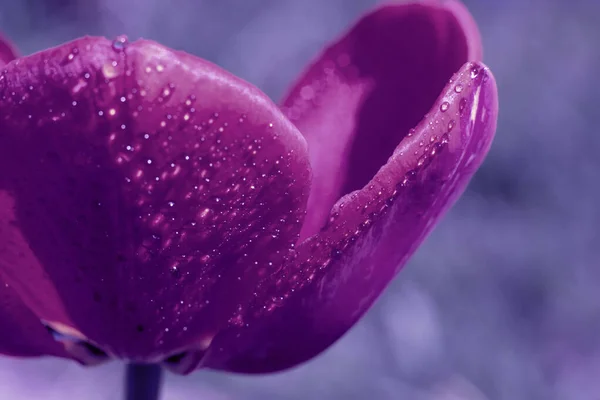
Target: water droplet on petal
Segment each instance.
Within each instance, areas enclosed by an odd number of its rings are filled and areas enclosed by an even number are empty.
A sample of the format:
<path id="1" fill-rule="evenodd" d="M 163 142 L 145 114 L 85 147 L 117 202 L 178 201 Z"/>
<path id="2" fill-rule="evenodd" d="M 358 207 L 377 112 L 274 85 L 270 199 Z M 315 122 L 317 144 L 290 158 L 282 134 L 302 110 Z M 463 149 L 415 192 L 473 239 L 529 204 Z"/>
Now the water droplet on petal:
<path id="1" fill-rule="evenodd" d="M 84 88 L 87 86 L 87 82 L 83 79 L 79 79 L 77 83 L 72 87 L 72 94 L 75 94 L 79 92 Z"/>
<path id="2" fill-rule="evenodd" d="M 122 36 L 118 36 L 113 42 L 112 44 L 112 48 L 116 51 L 121 51 L 125 49 L 128 44 L 128 40 L 127 36 L 123 35 Z"/>
<path id="3" fill-rule="evenodd" d="M 465 98 L 462 98 L 459 102 L 459 111 L 461 114 L 464 110 L 467 102 Z"/>
<path id="4" fill-rule="evenodd" d="M 456 123 L 455 120 L 450 120 L 452 121 L 449 121 L 447 129 L 449 133 L 454 127 Z"/>
<path id="5" fill-rule="evenodd" d="M 440 106 L 440 111 L 443 112 L 447 111 L 449 107 L 449 103 L 446 101 L 444 101 Z"/>
<path id="6" fill-rule="evenodd" d="M 108 63 L 102 67 L 102 72 L 105 78 L 108 79 L 112 79 L 116 77 L 117 75 L 117 69 L 112 64 Z"/>

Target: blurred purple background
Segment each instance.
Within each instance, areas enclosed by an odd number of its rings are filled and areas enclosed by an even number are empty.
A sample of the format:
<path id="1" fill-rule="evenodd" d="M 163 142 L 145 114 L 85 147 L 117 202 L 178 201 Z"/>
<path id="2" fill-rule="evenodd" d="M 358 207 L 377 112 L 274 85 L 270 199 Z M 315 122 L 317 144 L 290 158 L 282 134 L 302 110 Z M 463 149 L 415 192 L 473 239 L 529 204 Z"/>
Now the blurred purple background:
<path id="1" fill-rule="evenodd" d="M 466 0 L 483 34 L 486 63 L 491 66 L 499 84 L 501 111 L 496 141 L 488 158 L 463 197 L 361 323 L 322 356 L 294 370 L 266 377 L 243 377 L 202 371 L 185 378 L 167 376 L 165 400 L 287 399 L 530 400 L 597 400 L 600 396 L 600 267 L 600 187 L 600 124 L 595 114 L 600 104 L 600 24 L 600 4 L 595 0 Z M 378 3 L 374 0 L 137 0 L 0 0 L 0 28 L 27 54 L 87 34 L 143 36 L 206 58 L 250 81 L 277 100 L 294 77 L 325 43 L 336 37 L 364 11 Z M 0 399 L 57 399 L 120 400 L 123 366 L 116 362 L 93 370 L 58 360 L 17 360 L 0 357 Z"/>

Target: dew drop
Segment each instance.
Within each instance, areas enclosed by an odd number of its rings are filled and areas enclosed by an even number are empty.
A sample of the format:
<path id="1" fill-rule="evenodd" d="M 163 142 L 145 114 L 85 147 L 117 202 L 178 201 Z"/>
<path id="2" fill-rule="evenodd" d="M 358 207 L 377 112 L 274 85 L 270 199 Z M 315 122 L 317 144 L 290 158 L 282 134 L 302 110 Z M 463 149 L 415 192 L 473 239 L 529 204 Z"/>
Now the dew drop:
<path id="1" fill-rule="evenodd" d="M 467 100 L 466 102 L 466 98 L 462 98 L 459 103 L 459 111 L 461 114 L 464 110 L 466 106 Z"/>
<path id="2" fill-rule="evenodd" d="M 480 69 L 478 66 L 473 66 L 470 71 L 470 75 L 472 79 L 476 78 L 479 75 Z"/>
<path id="3" fill-rule="evenodd" d="M 463 87 L 462 84 L 457 84 L 454 89 L 454 90 L 456 93 L 460 93 L 463 91 Z"/>
<path id="4" fill-rule="evenodd" d="M 430 151 L 429 155 L 430 157 L 434 157 L 440 150 L 442 148 L 442 144 L 438 143 L 435 143 Z"/>
<path id="5" fill-rule="evenodd" d="M 445 112 L 447 111 L 449 107 L 449 103 L 446 101 L 444 101 L 440 106 L 440 110 L 441 112 Z"/>
<path id="6" fill-rule="evenodd" d="M 404 177 L 402 181 L 400 183 L 401 186 L 405 186 L 412 182 L 416 176 L 416 171 L 414 170 L 410 170 L 412 171 L 407 172 Z"/>
<path id="7" fill-rule="evenodd" d="M 450 120 L 447 127 L 448 131 L 448 132 L 452 131 L 452 130 L 454 127 L 456 123 L 455 120 L 451 120 L 451 122 Z"/>
<path id="8" fill-rule="evenodd" d="M 87 86 L 87 82 L 85 80 L 81 79 L 79 79 L 77 83 L 72 87 L 72 94 L 75 94 L 79 92 L 84 88 Z"/>
<path id="9" fill-rule="evenodd" d="M 117 75 L 117 70 L 113 64 L 106 63 L 102 68 L 102 72 L 105 78 L 108 79 L 112 79 L 116 77 Z"/>
<path id="10" fill-rule="evenodd" d="M 127 36 L 123 35 L 116 37 L 115 39 L 112 43 L 112 47 L 115 51 L 119 52 L 124 50 L 128 44 L 128 40 Z"/>

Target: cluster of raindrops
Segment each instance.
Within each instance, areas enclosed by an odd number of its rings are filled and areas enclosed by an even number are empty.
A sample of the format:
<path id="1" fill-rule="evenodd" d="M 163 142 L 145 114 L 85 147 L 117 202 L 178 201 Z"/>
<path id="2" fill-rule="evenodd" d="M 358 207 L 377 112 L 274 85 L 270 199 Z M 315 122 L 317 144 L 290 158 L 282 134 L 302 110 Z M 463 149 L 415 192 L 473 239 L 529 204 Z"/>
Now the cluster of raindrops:
<path id="1" fill-rule="evenodd" d="M 98 281 L 88 295 L 99 308 L 108 303 L 133 314 L 149 305 L 156 310 L 153 314 L 131 315 L 127 323 L 131 332 L 148 333 L 156 318 L 163 323 L 162 336 L 191 329 L 194 317 L 211 303 L 208 290 L 221 279 L 252 282 L 253 276 L 268 275 L 275 268 L 273 259 L 287 252 L 296 240 L 300 226 L 304 176 L 296 176 L 298 156 L 286 148 L 272 122 L 258 121 L 246 112 L 211 109 L 193 85 L 193 77 L 187 82 L 171 71 L 169 61 L 154 60 L 144 65 L 129 63 L 126 54 L 131 45 L 124 36 L 112 41 L 113 58 L 96 57 L 89 63 L 89 46 L 73 47 L 58 63 L 64 74 L 53 74 L 53 68 L 35 72 L 43 76 L 38 81 L 12 90 L 4 84 L 5 76 L 0 74 L 0 94 L 3 104 L 10 103 L 11 107 L 4 107 L 2 130 L 25 132 L 18 140 L 37 140 L 39 145 L 30 154 L 40 168 L 26 180 L 20 180 L 23 193 L 39 181 L 36 195 L 53 213 L 48 221 L 75 241 L 77 259 L 65 259 L 64 264 L 76 264 L 75 282 Z M 34 211 L 32 218 L 40 213 L 40 202 L 21 202 Z M 66 193 L 70 196 L 57 212 L 52 209 Z M 122 287 L 117 300 L 106 294 Z M 45 154 L 38 158 L 38 149 Z"/>
<path id="2" fill-rule="evenodd" d="M 156 118 L 156 126 L 136 133 L 123 142 L 115 138 L 114 148 L 119 149 L 117 163 L 122 165 L 128 190 L 136 196 L 135 201 L 139 222 L 152 232 L 139 245 L 135 254 L 145 263 L 160 261 L 166 268 L 161 272 L 172 276 L 172 285 L 195 288 L 187 291 L 184 300 L 174 305 L 172 310 L 165 310 L 165 315 L 173 312 L 183 320 L 170 321 L 170 326 L 181 324 L 186 330 L 194 315 L 208 304 L 207 291 L 220 279 L 231 279 L 232 270 L 237 270 L 235 280 L 251 279 L 247 270 L 255 270 L 268 263 L 269 251 L 275 251 L 292 238 L 299 221 L 292 198 L 293 180 L 289 173 L 294 155 L 282 153 L 278 148 L 277 137 L 268 126 L 264 129 L 247 123 L 247 115 L 225 115 L 220 112 L 210 112 L 198 107 L 195 95 L 189 95 L 177 104 L 173 93 L 181 89 L 173 83 L 167 83 L 155 99 L 149 99 L 143 87 L 138 88 L 139 96 L 145 96 L 146 109 L 135 109 L 139 114 L 136 118 Z M 155 287 L 157 297 L 168 294 L 170 287 Z M 165 67 L 144 67 L 147 74 L 160 73 Z"/>
<path id="3" fill-rule="evenodd" d="M 411 159 L 413 164 L 402 176 L 394 178 L 395 184 L 391 185 L 384 179 L 375 178 L 363 189 L 344 196 L 333 208 L 325 226 L 318 235 L 297 246 L 296 250 L 286 261 L 285 265 L 275 274 L 262 282 L 255 295 L 256 300 L 251 309 L 256 317 L 271 312 L 284 304 L 288 298 L 320 278 L 331 268 L 343 268 L 344 257 L 352 257 L 353 247 L 360 247 L 369 233 L 391 208 L 400 195 L 411 189 L 434 159 L 442 153 L 450 141 L 453 131 L 464 114 L 468 98 L 459 96 L 473 83 L 467 78 L 474 79 L 479 75 L 479 67 L 474 66 L 469 69 L 469 76 L 458 80 L 451 90 L 456 96 L 451 96 L 441 99 L 431 115 L 425 115 L 421 124 L 416 128 L 411 129 L 404 140 L 413 142 L 410 146 L 399 145 L 394 154 L 399 159 Z M 236 322 L 241 325 L 243 318 L 238 316 Z M 394 167 L 388 164 L 388 170 Z"/>

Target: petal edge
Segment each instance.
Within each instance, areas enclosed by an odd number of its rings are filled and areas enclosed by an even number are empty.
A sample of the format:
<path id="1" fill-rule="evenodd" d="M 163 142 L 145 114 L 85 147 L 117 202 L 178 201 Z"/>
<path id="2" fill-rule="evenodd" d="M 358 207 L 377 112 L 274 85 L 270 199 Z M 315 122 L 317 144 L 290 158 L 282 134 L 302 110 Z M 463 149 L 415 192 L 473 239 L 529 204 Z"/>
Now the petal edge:
<path id="1" fill-rule="evenodd" d="M 324 50 L 293 85 L 282 104 L 282 109 L 307 139 L 313 174 L 313 180 L 306 218 L 301 233 L 301 240 L 315 234 L 324 224 L 331 206 L 343 195 L 363 187 L 386 161 L 393 149 L 410 128 L 414 127 L 429 109 L 449 78 L 467 61 L 479 61 L 482 55 L 481 40 L 476 24 L 464 5 L 456 0 L 425 0 L 427 1 L 393 2 L 379 6 L 361 18 L 352 28 Z"/>
<path id="2" fill-rule="evenodd" d="M 345 196 L 333 208 L 329 224 L 317 235 L 298 246 L 296 255 L 271 280 L 263 282 L 257 295 L 257 301 L 243 310 L 242 324 L 216 338 L 205 362 L 208 367 L 240 372 L 262 373 L 276 371 L 294 366 L 319 354 L 348 330 L 368 309 L 406 262 L 433 227 L 463 191 L 489 150 L 496 128 L 498 102 L 496 85 L 492 73 L 482 63 L 467 63 L 453 78 L 436 102 L 430 113 L 396 149 L 388 162 L 365 188 Z"/>

